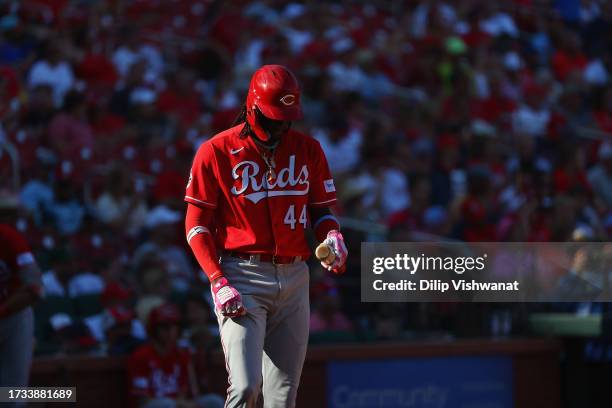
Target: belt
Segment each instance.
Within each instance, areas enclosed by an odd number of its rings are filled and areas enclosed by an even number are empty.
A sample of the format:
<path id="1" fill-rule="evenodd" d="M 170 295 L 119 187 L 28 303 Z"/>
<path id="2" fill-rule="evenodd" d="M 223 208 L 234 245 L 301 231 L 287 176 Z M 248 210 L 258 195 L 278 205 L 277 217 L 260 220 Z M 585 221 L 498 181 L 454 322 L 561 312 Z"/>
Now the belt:
<path id="1" fill-rule="evenodd" d="M 254 254 L 241 252 L 231 251 L 226 253 L 226 256 L 233 257 L 246 260 L 260 262 L 269 262 L 273 264 L 290 264 L 302 261 L 302 256 L 281 256 L 269 254 Z"/>

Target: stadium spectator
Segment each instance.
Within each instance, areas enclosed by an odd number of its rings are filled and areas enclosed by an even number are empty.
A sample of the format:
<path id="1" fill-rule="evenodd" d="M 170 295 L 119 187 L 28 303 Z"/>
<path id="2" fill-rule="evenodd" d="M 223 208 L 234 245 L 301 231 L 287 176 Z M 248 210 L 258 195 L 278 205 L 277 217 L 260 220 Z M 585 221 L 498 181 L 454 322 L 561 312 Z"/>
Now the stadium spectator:
<path id="1" fill-rule="evenodd" d="M 598 200 L 597 205 L 605 210 L 610 211 L 612 208 L 612 143 L 607 142 L 601 144 L 598 151 L 598 159 L 599 163 L 590 170 L 588 174 L 588 180 Z"/>
<path id="2" fill-rule="evenodd" d="M 208 336 L 208 340 L 219 336 L 218 325 L 215 324 L 214 319 L 214 315 L 211 310 L 212 305 L 207 302 L 212 302 L 212 296 L 208 300 L 198 292 L 192 292 L 188 296 L 184 305 L 185 327 L 182 337 L 189 342 L 193 335 L 194 330 L 198 332 L 201 341 L 207 332 Z"/>
<path id="3" fill-rule="evenodd" d="M 405 311 L 404 305 L 397 303 L 384 303 L 379 306 L 375 316 L 371 319 L 374 323 L 374 331 L 377 340 L 391 340 L 401 338 L 405 323 L 404 321 Z"/>
<path id="4" fill-rule="evenodd" d="M 135 336 L 133 328 L 134 316 L 133 311 L 128 308 L 120 306 L 115 306 L 105 310 L 103 325 L 105 336 L 106 351 L 108 355 L 129 355 L 138 347 L 143 343 L 143 338 Z"/>
<path id="5" fill-rule="evenodd" d="M 210 379 L 211 375 L 210 371 L 212 354 L 210 353 L 218 347 L 216 346 L 219 336 L 218 326 L 214 321 L 214 316 L 211 312 L 211 306 L 200 293 L 194 292 L 189 295 L 184 306 L 185 328 L 182 334 L 182 342 L 189 346 L 193 351 L 193 358 L 196 382 L 200 392 L 205 393 L 210 389 Z"/>
<path id="6" fill-rule="evenodd" d="M 61 107 L 64 96 L 75 84 L 75 77 L 70 63 L 65 59 L 63 47 L 66 46 L 58 39 L 51 38 L 45 46 L 44 57 L 33 64 L 28 76 L 28 87 L 33 88 L 39 85 L 44 84 L 51 86 L 53 93 L 53 100 L 56 107 Z"/>
<path id="7" fill-rule="evenodd" d="M 68 296 L 68 289 L 71 279 L 77 274 L 78 270 L 77 260 L 73 253 L 67 248 L 58 248 L 53 251 L 49 261 L 51 269 L 42 274 L 42 279 L 44 291 L 47 295 L 54 296 Z"/>
<path id="8" fill-rule="evenodd" d="M 311 314 L 310 325 L 310 332 L 314 334 L 321 332 L 350 332 L 354 329 L 352 323 L 340 309 L 340 301 L 337 288 L 329 287 L 324 290 L 323 293 L 318 294 L 314 303 L 314 309 Z"/>
<path id="9" fill-rule="evenodd" d="M 145 328 L 141 320 L 137 318 L 132 307 L 134 294 L 122 284 L 115 282 L 110 282 L 105 286 L 104 291 L 100 294 L 101 305 L 103 309 L 100 313 L 84 318 L 83 320 L 90 330 L 93 336 L 102 344 L 106 345 L 106 351 L 111 354 L 128 354 L 147 337 Z M 111 336 L 109 339 L 109 330 Z M 116 339 L 117 344 L 114 343 Z"/>
<path id="10" fill-rule="evenodd" d="M 71 161 L 89 160 L 92 156 L 95 141 L 95 137 L 87 116 L 87 107 L 84 94 L 75 91 L 70 91 L 65 94 L 62 108 L 62 112 L 58 113 L 51 121 L 47 132 L 47 136 L 49 144 L 62 160 Z"/>
<path id="11" fill-rule="evenodd" d="M 65 313 L 57 313 L 50 317 L 49 322 L 52 332 L 46 346 L 48 348 L 47 353 L 52 352 L 57 356 L 62 356 L 80 354 L 96 354 L 98 350 L 98 343 L 84 323 L 72 318 L 71 316 Z"/>
<path id="12" fill-rule="evenodd" d="M 132 406 L 145 407 L 174 407 L 197 406 L 219 407 L 223 406 L 223 400 L 213 395 L 200 396 L 194 376 L 194 372 L 192 356 L 189 351 L 178 346 L 180 318 L 179 308 L 171 304 L 163 304 L 151 310 L 148 318 L 147 327 L 150 337 L 150 341 L 135 350 L 128 361 L 128 377 Z M 195 397 L 201 401 L 194 401 Z M 190 404 L 191 400 L 197 404 Z M 214 406 L 215 401 L 220 404 Z"/>
<path id="13" fill-rule="evenodd" d="M 97 199 L 95 203 L 95 209 L 97 217 L 102 223 L 106 224 L 116 230 L 124 230 L 130 236 L 136 236 L 144 227 L 148 212 L 144 192 L 142 191 L 135 191 L 137 185 L 136 181 L 131 179 L 128 172 L 119 166 L 112 170 L 108 176 L 106 188 Z"/>
<path id="14" fill-rule="evenodd" d="M 60 170 L 64 179 L 59 181 L 54 184 L 54 195 L 53 200 L 46 209 L 46 212 L 53 222 L 56 229 L 62 235 L 70 235 L 76 233 L 80 229 L 85 213 L 85 208 L 80 200 L 78 187 L 75 182 L 68 178 L 72 175 L 73 169 L 71 162 L 66 161 L 62 163 Z"/>
<path id="15" fill-rule="evenodd" d="M 551 119 L 551 113 L 546 101 L 547 95 L 547 91 L 542 85 L 533 83 L 526 86 L 524 90 L 525 97 L 523 102 L 514 113 L 513 120 L 513 130 L 517 133 L 523 133 L 535 137 L 544 137 L 548 128 L 549 123 Z"/>
<path id="16" fill-rule="evenodd" d="M 162 262 L 164 272 L 168 274 L 172 289 L 182 292 L 188 291 L 190 283 L 195 279 L 195 272 L 190 260 L 183 247 L 177 244 L 178 226 L 178 212 L 173 211 L 161 205 L 151 210 L 147 218 L 147 227 L 150 234 L 150 240 L 137 247 L 134 254 L 133 259 L 134 264 L 138 265 L 147 258 L 155 256 Z"/>

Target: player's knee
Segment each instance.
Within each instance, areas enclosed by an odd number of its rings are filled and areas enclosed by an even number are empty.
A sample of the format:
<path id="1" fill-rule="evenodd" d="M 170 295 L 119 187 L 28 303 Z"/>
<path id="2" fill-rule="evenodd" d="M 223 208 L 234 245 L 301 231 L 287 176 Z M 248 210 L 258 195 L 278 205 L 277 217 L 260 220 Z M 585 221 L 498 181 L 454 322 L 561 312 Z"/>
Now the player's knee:
<path id="1" fill-rule="evenodd" d="M 261 383 L 253 381 L 254 382 L 247 383 L 234 389 L 237 395 L 239 400 L 245 402 L 256 402 L 258 397 L 261 390 Z"/>

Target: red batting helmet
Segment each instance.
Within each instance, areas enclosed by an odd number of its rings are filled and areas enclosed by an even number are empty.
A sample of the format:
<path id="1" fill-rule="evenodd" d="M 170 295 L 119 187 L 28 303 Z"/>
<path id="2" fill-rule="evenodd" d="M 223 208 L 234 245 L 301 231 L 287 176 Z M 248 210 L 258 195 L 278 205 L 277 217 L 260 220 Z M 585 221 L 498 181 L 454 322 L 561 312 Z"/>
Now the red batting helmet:
<path id="1" fill-rule="evenodd" d="M 167 324 L 178 324 L 181 319 L 180 313 L 177 307 L 172 304 L 163 304 L 153 308 L 149 314 L 147 324 L 148 332 L 152 333 L 154 329 L 160 325 Z"/>
<path id="2" fill-rule="evenodd" d="M 301 119 L 303 115 L 300 102 L 300 90 L 298 82 L 294 74 L 285 67 L 280 65 L 264 65 L 255 72 L 252 77 L 250 83 L 246 103 L 246 120 L 259 139 L 266 141 L 270 138 L 257 121 L 257 110 L 267 118 L 275 120 L 291 121 Z"/>

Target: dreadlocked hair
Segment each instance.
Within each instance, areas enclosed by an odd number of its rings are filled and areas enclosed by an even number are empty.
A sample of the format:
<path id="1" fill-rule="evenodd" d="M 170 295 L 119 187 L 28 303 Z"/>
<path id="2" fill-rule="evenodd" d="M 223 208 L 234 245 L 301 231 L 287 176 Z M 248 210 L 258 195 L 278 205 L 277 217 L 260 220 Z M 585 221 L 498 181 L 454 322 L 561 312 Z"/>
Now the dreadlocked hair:
<path id="1" fill-rule="evenodd" d="M 244 123 L 244 125 L 239 135 L 240 139 L 244 139 L 249 136 L 248 135 L 252 133 L 252 131 L 249 124 L 246 120 L 246 104 L 243 104 L 243 105 L 240 110 L 232 125 L 232 126 L 236 126 L 242 123 Z"/>

